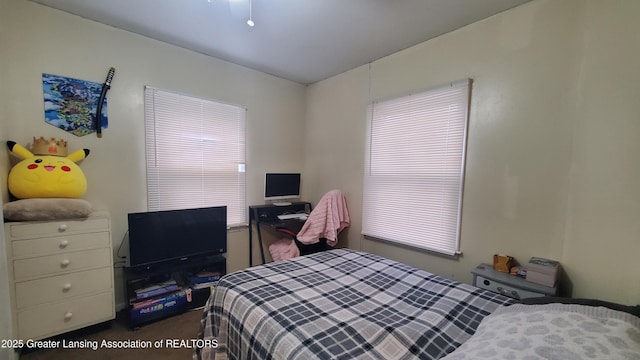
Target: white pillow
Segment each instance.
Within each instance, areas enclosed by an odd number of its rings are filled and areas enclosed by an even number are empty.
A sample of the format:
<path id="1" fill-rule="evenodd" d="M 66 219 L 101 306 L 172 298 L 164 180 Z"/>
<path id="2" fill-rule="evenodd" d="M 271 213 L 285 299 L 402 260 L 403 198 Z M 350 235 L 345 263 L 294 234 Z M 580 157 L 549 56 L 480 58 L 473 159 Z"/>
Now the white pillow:
<path id="1" fill-rule="evenodd" d="M 40 220 L 71 219 L 72 218 L 85 218 L 89 216 L 93 210 L 91 203 L 82 199 L 56 198 L 35 198 L 31 199 L 23 199 L 7 203 L 3 205 L 3 215 L 6 220 L 17 221 Z"/>

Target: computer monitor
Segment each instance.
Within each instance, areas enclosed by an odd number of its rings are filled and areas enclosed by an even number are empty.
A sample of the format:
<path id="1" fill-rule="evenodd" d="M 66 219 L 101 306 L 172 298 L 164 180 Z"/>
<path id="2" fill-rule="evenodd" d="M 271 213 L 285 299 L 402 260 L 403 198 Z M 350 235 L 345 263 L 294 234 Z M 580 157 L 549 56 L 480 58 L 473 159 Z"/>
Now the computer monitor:
<path id="1" fill-rule="evenodd" d="M 290 202 L 284 202 L 280 200 L 299 198 L 300 194 L 301 173 L 265 173 L 265 200 L 274 200 L 273 205 L 290 205 Z"/>

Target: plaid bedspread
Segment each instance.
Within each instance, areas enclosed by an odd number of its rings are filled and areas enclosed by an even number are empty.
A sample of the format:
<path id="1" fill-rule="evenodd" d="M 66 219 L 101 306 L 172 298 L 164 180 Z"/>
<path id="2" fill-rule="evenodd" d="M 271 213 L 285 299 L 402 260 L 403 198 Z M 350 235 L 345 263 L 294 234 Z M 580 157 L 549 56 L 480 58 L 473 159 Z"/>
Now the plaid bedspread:
<path id="1" fill-rule="evenodd" d="M 226 275 L 221 279 L 205 309 L 201 323 L 200 339 L 217 339 L 217 347 L 198 348 L 194 353 L 194 359 L 386 359 L 437 359 L 449 353 L 466 341 L 475 331 L 482 319 L 502 305 L 512 304 L 514 300 L 488 291 L 454 281 L 375 255 L 347 249 L 337 249 L 283 261 L 262 265 Z"/>

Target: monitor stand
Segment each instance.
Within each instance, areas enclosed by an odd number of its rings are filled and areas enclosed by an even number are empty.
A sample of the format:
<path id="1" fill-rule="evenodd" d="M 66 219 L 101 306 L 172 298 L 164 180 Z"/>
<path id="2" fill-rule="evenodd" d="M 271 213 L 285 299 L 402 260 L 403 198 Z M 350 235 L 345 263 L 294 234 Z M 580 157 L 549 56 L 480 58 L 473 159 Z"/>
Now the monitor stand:
<path id="1" fill-rule="evenodd" d="M 293 204 L 290 202 L 273 202 L 273 205 L 276 206 L 288 206 Z"/>

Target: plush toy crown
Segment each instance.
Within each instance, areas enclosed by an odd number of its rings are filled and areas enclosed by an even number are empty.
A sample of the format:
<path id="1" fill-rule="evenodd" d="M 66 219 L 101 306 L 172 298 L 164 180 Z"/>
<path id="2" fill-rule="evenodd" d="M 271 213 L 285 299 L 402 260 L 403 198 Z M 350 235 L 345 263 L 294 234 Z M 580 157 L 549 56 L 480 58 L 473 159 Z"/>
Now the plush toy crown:
<path id="1" fill-rule="evenodd" d="M 59 156 L 66 157 L 68 153 L 67 145 L 67 141 L 63 140 L 64 139 L 56 140 L 55 138 L 51 138 L 47 140 L 42 136 L 38 138 L 35 137 L 33 138 L 32 153 L 36 155 L 46 155 Z"/>

